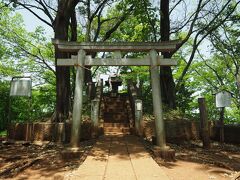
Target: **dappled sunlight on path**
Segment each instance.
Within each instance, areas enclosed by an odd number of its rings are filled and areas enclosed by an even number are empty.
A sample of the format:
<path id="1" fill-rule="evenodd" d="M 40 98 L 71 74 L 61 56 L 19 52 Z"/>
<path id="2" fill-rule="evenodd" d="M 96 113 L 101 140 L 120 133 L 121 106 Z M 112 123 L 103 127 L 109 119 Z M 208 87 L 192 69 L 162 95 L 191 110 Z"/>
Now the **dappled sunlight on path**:
<path id="1" fill-rule="evenodd" d="M 73 180 L 77 179 L 92 180 L 104 180 L 116 180 L 120 179 L 129 180 L 147 180 L 158 179 L 165 180 L 169 179 L 163 171 L 152 158 L 148 152 L 147 152 L 142 144 L 137 137 L 129 135 L 124 136 L 106 136 L 99 139 L 86 159 L 82 165 L 78 169 L 73 171 L 70 173 L 65 174 L 65 179 Z"/>

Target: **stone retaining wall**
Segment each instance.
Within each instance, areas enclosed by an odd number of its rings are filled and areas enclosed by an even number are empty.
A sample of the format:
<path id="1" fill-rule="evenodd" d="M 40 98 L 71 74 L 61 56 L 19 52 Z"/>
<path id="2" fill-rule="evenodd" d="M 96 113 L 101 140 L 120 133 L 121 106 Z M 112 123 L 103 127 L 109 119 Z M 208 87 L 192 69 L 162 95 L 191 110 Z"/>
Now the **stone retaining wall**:
<path id="1" fill-rule="evenodd" d="M 55 123 L 40 122 L 36 123 L 14 123 L 8 126 L 8 139 L 12 140 L 27 141 L 56 141 L 58 142 L 63 140 L 67 143 L 70 142 L 71 130 L 71 124 L 69 123 Z M 92 124 L 89 122 L 84 122 L 83 124 L 82 122 L 81 135 L 81 140 L 86 140 L 91 139 L 92 131 L 93 131 Z"/>
<path id="2" fill-rule="evenodd" d="M 59 141 L 64 138 L 66 143 L 70 142 L 71 130 L 71 123 L 65 123 L 65 129 L 63 123 L 50 123 L 40 122 L 38 123 L 19 123 L 11 124 L 8 129 L 8 138 L 13 140 L 40 141 Z M 181 120 L 165 120 L 166 138 L 167 142 L 174 143 L 181 143 L 185 141 L 194 140 L 200 139 L 199 127 L 199 123 L 195 121 Z M 240 125 L 224 125 L 225 137 L 225 142 L 230 143 L 240 144 Z M 87 140 L 93 138 L 93 128 L 91 122 L 83 122 L 81 130 L 81 140 Z M 149 139 L 155 134 L 154 129 L 154 121 L 146 121 L 144 124 L 143 135 Z M 210 122 L 209 125 L 210 136 L 212 140 L 219 141 L 219 127 Z M 64 137 L 60 137 L 64 134 L 60 132 L 65 131 Z"/>
<path id="3" fill-rule="evenodd" d="M 165 120 L 166 140 L 170 143 L 181 143 L 185 141 L 193 140 L 197 140 L 201 139 L 199 122 L 195 121 L 183 120 Z M 228 143 L 240 144 L 240 125 L 226 125 L 224 126 L 225 138 L 225 142 Z M 144 136 L 150 139 L 155 135 L 154 129 L 154 121 L 145 121 L 143 131 Z M 215 123 L 211 122 L 209 122 L 209 131 L 210 137 L 212 140 L 219 141 L 219 126 L 215 125 Z"/>
<path id="4" fill-rule="evenodd" d="M 172 143 L 180 143 L 184 141 L 194 140 L 199 139 L 199 127 L 198 123 L 193 121 L 179 120 L 165 120 L 165 124 L 166 138 L 167 142 Z M 153 120 L 149 120 L 151 121 L 145 121 L 144 124 L 143 132 L 144 136 L 148 139 L 151 139 L 155 134 L 155 127 L 154 129 L 155 124 Z"/>
<path id="5" fill-rule="evenodd" d="M 240 144 L 240 125 L 225 125 L 224 128 L 224 141 L 228 143 L 239 144 Z M 214 126 L 213 128 L 214 134 L 212 134 L 212 139 L 218 141 L 219 141 L 219 136 L 220 138 L 219 131 L 220 133 L 219 128 L 220 130 L 219 126 Z"/>

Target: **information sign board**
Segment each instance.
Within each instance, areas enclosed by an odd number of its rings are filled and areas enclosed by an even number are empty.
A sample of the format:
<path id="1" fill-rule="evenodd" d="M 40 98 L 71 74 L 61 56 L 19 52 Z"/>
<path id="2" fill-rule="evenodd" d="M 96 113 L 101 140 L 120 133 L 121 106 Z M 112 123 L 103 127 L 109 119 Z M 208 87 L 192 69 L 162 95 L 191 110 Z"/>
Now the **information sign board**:
<path id="1" fill-rule="evenodd" d="M 11 81 L 10 96 L 26 96 L 31 97 L 31 90 L 32 84 L 31 79 L 26 79 L 22 78 L 20 79 L 16 78 Z"/>
<path id="2" fill-rule="evenodd" d="M 231 93 L 226 91 L 223 91 L 216 94 L 216 107 L 230 107 L 231 103 Z"/>

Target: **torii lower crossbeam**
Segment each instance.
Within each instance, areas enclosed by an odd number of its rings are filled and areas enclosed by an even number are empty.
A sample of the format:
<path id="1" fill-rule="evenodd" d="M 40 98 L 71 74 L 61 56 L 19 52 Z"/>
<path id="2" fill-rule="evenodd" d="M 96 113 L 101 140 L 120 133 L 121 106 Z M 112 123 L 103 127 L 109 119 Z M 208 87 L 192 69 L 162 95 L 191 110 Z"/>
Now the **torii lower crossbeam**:
<path id="1" fill-rule="evenodd" d="M 151 66 L 151 58 L 148 56 L 147 56 L 143 58 L 93 58 L 90 56 L 86 56 L 85 62 L 85 66 Z M 164 58 L 160 56 L 157 56 L 156 63 L 157 66 L 173 66 L 177 65 L 177 61 L 173 59 L 168 58 Z M 70 59 L 58 59 L 57 61 L 57 65 L 60 66 L 73 66 L 77 64 L 77 58 L 78 57 L 74 56 Z"/>

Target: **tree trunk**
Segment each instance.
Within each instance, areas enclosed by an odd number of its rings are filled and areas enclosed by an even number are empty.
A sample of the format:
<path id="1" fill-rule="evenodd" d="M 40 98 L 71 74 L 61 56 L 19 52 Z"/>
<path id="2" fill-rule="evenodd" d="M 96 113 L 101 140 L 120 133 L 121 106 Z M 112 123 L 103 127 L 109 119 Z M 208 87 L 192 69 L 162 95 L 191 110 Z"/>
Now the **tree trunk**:
<path id="1" fill-rule="evenodd" d="M 91 69 L 91 66 L 86 66 L 87 70 L 86 68 L 85 73 L 84 82 L 87 83 L 91 83 L 92 81 L 92 73 L 90 69 Z"/>
<path id="2" fill-rule="evenodd" d="M 67 119 L 69 110 L 69 106 L 70 100 L 69 102 L 70 88 L 70 68 L 68 67 L 62 67 L 56 66 L 56 114 L 55 121 L 58 122 L 63 122 L 66 117 Z M 58 32 L 56 31 L 62 31 L 66 28 L 62 28 L 64 27 L 60 25 L 61 23 L 58 25 L 56 25 L 55 32 L 55 38 L 57 39 L 66 40 L 65 38 L 61 37 L 62 35 Z M 68 54 L 60 52 L 56 49 L 55 50 L 55 56 L 56 60 L 59 58 L 67 58 L 68 56 Z M 60 36 L 57 35 L 60 34 Z"/>
<path id="3" fill-rule="evenodd" d="M 175 84 L 173 79 L 171 67 L 170 66 L 160 67 L 160 79 L 162 96 L 162 100 L 165 105 L 172 109 L 176 108 L 176 101 Z M 160 12 L 161 20 L 160 29 L 161 41 L 169 41 L 170 37 L 170 28 L 169 9 L 169 0 L 162 0 L 160 6 Z M 167 52 L 168 53 L 163 53 L 164 58 L 171 58 L 171 54 Z"/>
<path id="4" fill-rule="evenodd" d="M 69 113 L 70 101 L 70 95 L 71 91 L 70 86 L 70 68 L 68 67 L 60 67 L 56 66 L 56 113 L 54 119 L 55 122 L 62 122 L 67 118 L 68 118 Z M 70 24 L 70 19 L 72 15 L 76 14 L 72 12 L 75 11 L 76 2 L 72 0 L 72 1 L 61 0 L 59 3 L 57 14 L 54 23 L 54 34 L 55 32 L 54 38 L 56 39 L 68 41 L 68 31 Z M 60 52 L 55 47 L 55 59 L 62 58 L 68 58 L 69 54 L 68 53 Z M 73 21 L 72 26 L 75 22 L 73 16 L 72 19 Z M 73 37 L 75 40 L 76 36 L 75 38 L 73 34 Z"/>
<path id="5" fill-rule="evenodd" d="M 162 98 L 163 104 L 167 106 L 167 107 L 171 109 L 175 109 L 176 107 L 176 101 L 175 84 L 173 79 L 171 67 L 161 67 L 160 74 L 160 82 L 161 86 Z"/>

